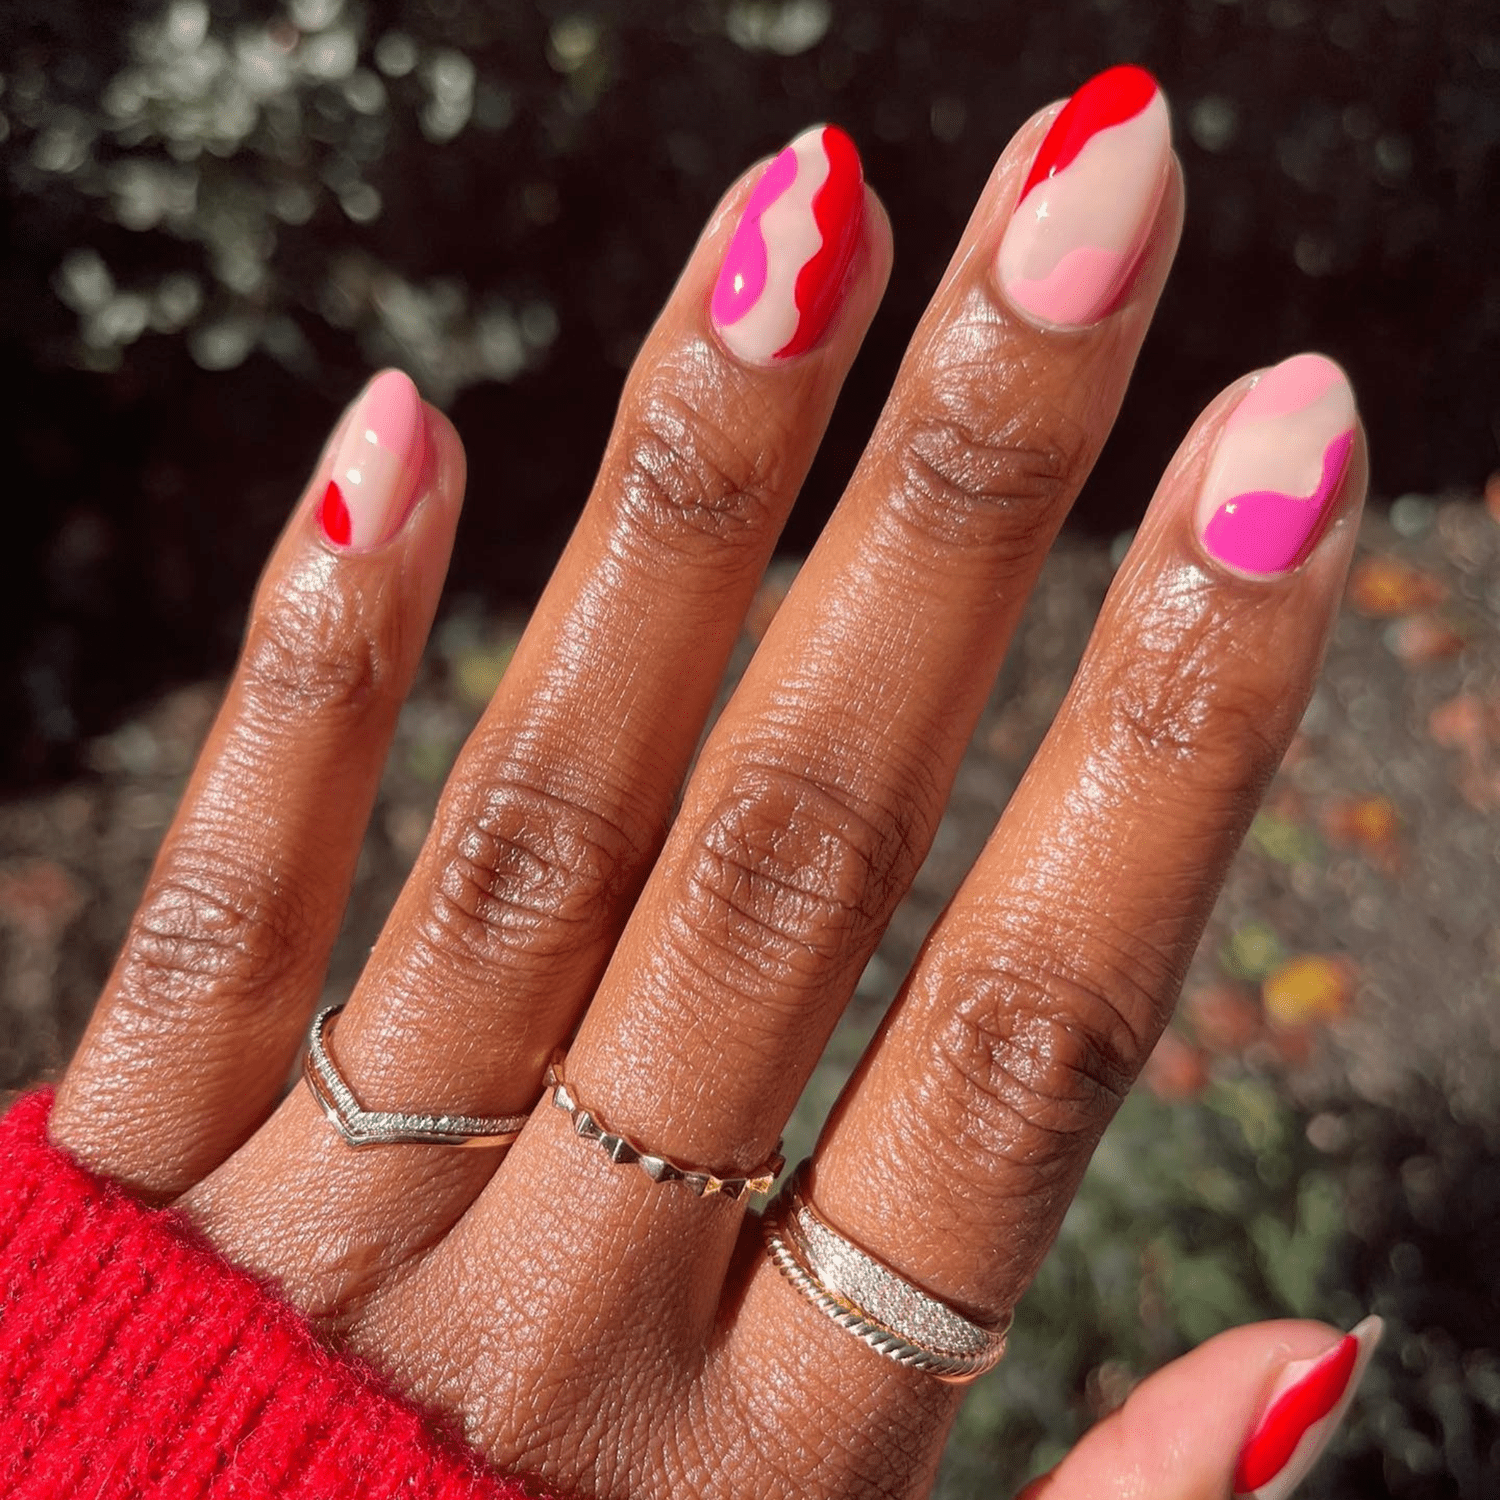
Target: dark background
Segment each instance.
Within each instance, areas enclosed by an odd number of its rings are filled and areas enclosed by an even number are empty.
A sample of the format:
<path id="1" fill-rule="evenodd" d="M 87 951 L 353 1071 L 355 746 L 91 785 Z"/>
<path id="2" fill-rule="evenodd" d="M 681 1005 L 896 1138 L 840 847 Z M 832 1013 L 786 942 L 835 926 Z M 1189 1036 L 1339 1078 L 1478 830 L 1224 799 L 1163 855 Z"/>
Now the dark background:
<path id="1" fill-rule="evenodd" d="M 1500 13 L 1481 0 L 1154 0 L 823 4 L 823 0 L 519 5 L 503 0 L 110 3 L 95 0 L 8 0 L 0 16 L 1 218 L 0 436 L 9 488 L 0 572 L 0 786 L 54 779 L 73 770 L 77 744 L 165 685 L 222 670 L 232 655 L 255 572 L 337 410 L 374 366 L 401 363 L 453 414 L 470 448 L 472 485 L 450 596 L 523 606 L 535 593 L 584 496 L 624 369 L 715 198 L 747 163 L 820 117 L 850 129 L 895 223 L 897 272 L 786 543 L 805 550 L 872 420 L 905 340 L 1000 147 L 1027 114 L 1107 64 L 1133 59 L 1155 70 L 1173 102 L 1189 191 L 1185 241 L 1132 395 L 1075 523 L 1110 533 L 1130 525 L 1185 423 L 1218 387 L 1248 367 L 1315 345 L 1351 368 L 1371 432 L 1378 494 L 1476 488 L 1495 465 L 1500 415 L 1493 375 L 1500 319 Z"/>

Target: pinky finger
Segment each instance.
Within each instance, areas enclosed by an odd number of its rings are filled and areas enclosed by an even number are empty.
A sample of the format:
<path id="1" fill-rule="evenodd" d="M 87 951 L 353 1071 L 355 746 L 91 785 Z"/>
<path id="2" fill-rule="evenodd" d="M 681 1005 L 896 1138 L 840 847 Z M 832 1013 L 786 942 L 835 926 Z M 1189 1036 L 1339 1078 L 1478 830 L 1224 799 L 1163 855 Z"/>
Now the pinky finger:
<path id="1" fill-rule="evenodd" d="M 442 587 L 464 487 L 463 448 L 448 421 L 422 402 L 408 377 L 390 370 L 372 381 L 335 433 L 260 580 L 239 663 L 83 1041 L 61 1084 L 49 1127 L 54 1141 L 150 1198 L 176 1197 L 238 1148 L 275 1105 L 322 987 L 393 726 L 419 660 Z"/>
<path id="2" fill-rule="evenodd" d="M 1382 1322 L 1373 1316 L 1342 1337 L 1324 1325 L 1307 1322 L 1272 1322 L 1241 1327 L 1219 1336 L 1155 1373 L 1134 1391 L 1124 1406 L 1091 1430 L 1058 1467 L 1027 1486 L 1018 1500 L 1179 1500 L 1286 1500 L 1321 1456 L 1351 1402 L 1381 1336 Z"/>

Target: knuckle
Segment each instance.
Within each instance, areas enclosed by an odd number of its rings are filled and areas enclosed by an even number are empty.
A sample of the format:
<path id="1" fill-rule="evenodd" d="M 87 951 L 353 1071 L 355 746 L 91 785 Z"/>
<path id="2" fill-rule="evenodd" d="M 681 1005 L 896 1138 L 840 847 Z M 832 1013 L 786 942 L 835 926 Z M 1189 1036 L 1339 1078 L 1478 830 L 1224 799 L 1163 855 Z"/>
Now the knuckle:
<path id="1" fill-rule="evenodd" d="M 690 399 L 656 379 L 638 397 L 618 455 L 619 514 L 623 522 L 652 544 L 676 551 L 755 538 L 771 523 L 780 484 L 778 455 L 782 445 L 773 420 L 745 424 L 745 430 L 760 433 L 754 450 L 743 449 Z"/>
<path id="2" fill-rule="evenodd" d="M 973 378 L 955 387 L 937 389 L 923 405 L 924 414 L 905 423 L 896 435 L 897 513 L 923 535 L 945 543 L 986 543 L 1008 551 L 1031 550 L 1050 537 L 1081 479 L 1087 453 L 1083 427 L 1034 396 L 1007 403 L 997 401 Z"/>
<path id="3" fill-rule="evenodd" d="M 352 619 L 350 603 L 318 579 L 294 579 L 280 588 L 255 612 L 242 654 L 237 680 L 248 701 L 269 717 L 301 721 L 329 716 L 358 718 L 380 699 L 395 676 L 396 642 Z"/>
<path id="4" fill-rule="evenodd" d="M 1197 793 L 1230 794 L 1257 789 L 1279 760 L 1292 724 L 1284 676 L 1277 670 L 1268 682 L 1263 665 L 1237 662 L 1221 631 L 1213 628 L 1177 640 L 1154 652 L 1146 641 L 1133 640 L 1131 651 L 1115 661 L 1095 697 L 1105 708 L 1108 729 L 1101 743 L 1114 747 L 1115 760 L 1140 767 L 1143 775 L 1160 776 L 1166 767 L 1187 778 Z"/>
<path id="5" fill-rule="evenodd" d="M 953 1128 L 943 1134 L 967 1153 L 989 1157 L 996 1168 L 1024 1170 L 1042 1185 L 1075 1162 L 1080 1150 L 1088 1150 L 1123 1099 L 1150 1049 L 1150 1039 L 1129 1017 L 1157 1011 L 1153 987 L 1140 965 L 1158 966 L 1134 953 L 1099 954 L 1096 948 L 1091 964 L 1073 973 L 1009 964 L 968 971 L 949 982 L 962 997 L 946 1008 L 935 1038 L 936 1088 Z"/>
<path id="6" fill-rule="evenodd" d="M 193 1002 L 209 994 L 218 1008 L 247 1003 L 259 1010 L 262 996 L 283 986 L 299 969 L 315 946 L 314 918 L 292 892 L 225 863 L 221 854 L 201 859 L 178 850 L 168 871 L 153 880 L 127 934 L 117 971 L 116 989 L 138 1009 L 153 1014 Z"/>
<path id="7" fill-rule="evenodd" d="M 646 863 L 646 851 L 605 814 L 546 790 L 517 772 L 489 784 L 482 800 L 462 811 L 444 840 L 445 848 L 417 930 L 425 947 L 483 968 L 523 956 L 530 966 L 566 968 L 611 930 L 633 895 Z"/>
<path id="8" fill-rule="evenodd" d="M 684 897 L 674 917 L 675 941 L 717 983 L 764 1001 L 779 996 L 798 1002 L 861 949 L 895 904 L 916 864 L 913 832 L 906 820 L 883 813 L 862 814 L 838 791 L 781 764 L 744 764 L 697 833 L 684 877 Z"/>

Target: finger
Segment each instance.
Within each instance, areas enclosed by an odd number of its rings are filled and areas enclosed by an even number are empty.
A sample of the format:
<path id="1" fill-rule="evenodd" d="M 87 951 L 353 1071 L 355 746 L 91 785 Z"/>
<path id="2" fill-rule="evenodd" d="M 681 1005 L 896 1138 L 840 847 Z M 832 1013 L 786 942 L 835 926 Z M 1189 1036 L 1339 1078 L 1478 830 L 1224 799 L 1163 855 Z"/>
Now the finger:
<path id="1" fill-rule="evenodd" d="M 1378 1345 L 1383 1325 L 1371 1317 L 1345 1336 L 1316 1323 L 1284 1322 L 1253 1325 L 1224 1333 L 1153 1374 L 1132 1392 L 1125 1405 L 1093 1428 L 1055 1470 L 1026 1487 L 1019 1500 L 1215 1500 L 1232 1496 L 1266 1500 L 1285 1500 L 1308 1474 L 1336 1432 Z"/>
<path id="2" fill-rule="evenodd" d="M 99 1169 L 155 1196 L 179 1193 L 227 1157 L 268 1114 L 283 1087 L 323 980 L 394 723 L 422 650 L 441 590 L 465 483 L 462 446 L 444 417 L 422 404 L 409 378 L 392 370 L 373 380 L 336 431 L 261 578 L 238 666 L 83 1041 L 61 1084 L 50 1125 L 54 1139 Z"/>
<path id="3" fill-rule="evenodd" d="M 903 994 L 835 1111 L 818 1149 L 812 1193 L 821 1214 L 847 1236 L 935 1295 L 988 1322 L 1012 1308 L 1050 1243 L 1095 1144 L 1163 1028 L 1227 866 L 1309 699 L 1351 555 L 1366 476 L 1351 391 L 1339 369 L 1319 356 L 1300 356 L 1230 390 L 1207 411 L 1174 460 L 1108 597 L 1069 696 L 989 844 L 924 947 Z"/>
<path id="4" fill-rule="evenodd" d="M 766 1158 L 894 904 L 925 853 L 963 747 L 1041 559 L 1110 426 L 1175 246 L 1181 202 L 1170 159 L 1165 106 L 1155 88 L 1143 148 L 1155 167 L 1123 208 L 1146 247 L 1132 262 L 1139 276 L 1099 321 L 1068 333 L 1027 322 L 1004 298 L 994 273 L 996 248 L 1049 119 L 1034 120 L 1004 155 L 911 346 L 885 411 L 847 494 L 703 752 L 670 837 L 568 1057 L 577 1096 L 603 1123 L 658 1153 L 717 1170 L 751 1170 Z M 643 1306 L 653 1308 L 660 1338 L 702 1345 L 738 1217 L 587 1153 L 556 1111 L 547 1111 L 513 1150 L 485 1206 L 439 1254 L 525 1264 L 527 1253 L 505 1222 L 523 1201 L 537 1231 L 576 1240 L 578 1229 L 550 1184 L 568 1180 L 594 1204 L 591 1249 L 551 1281 L 557 1324 L 539 1336 L 572 1339 L 583 1325 L 602 1352 L 602 1329 L 618 1329 L 625 1359 Z"/>
<path id="5" fill-rule="evenodd" d="M 370 1108 L 492 1116 L 528 1109 L 536 1101 L 547 1056 L 576 1024 L 657 849 L 742 619 L 882 292 L 890 261 L 889 230 L 842 132 L 811 130 L 728 196 L 693 255 L 630 374 L 599 477 L 576 531 L 495 697 L 446 785 L 432 831 L 335 1034 L 336 1057 L 358 1098 Z M 257 1225 L 255 1243 L 234 1242 L 241 1257 L 289 1275 L 311 1306 L 354 1295 L 341 1248 L 330 1272 L 337 1290 L 314 1290 L 333 1246 L 361 1245 L 359 1281 L 369 1285 L 416 1243 L 426 1244 L 465 1208 L 494 1166 L 495 1155 L 413 1148 L 352 1158 L 299 1090 L 263 1136 L 193 1200 L 203 1223 Z M 763 292 L 751 306 L 740 283 Z"/>

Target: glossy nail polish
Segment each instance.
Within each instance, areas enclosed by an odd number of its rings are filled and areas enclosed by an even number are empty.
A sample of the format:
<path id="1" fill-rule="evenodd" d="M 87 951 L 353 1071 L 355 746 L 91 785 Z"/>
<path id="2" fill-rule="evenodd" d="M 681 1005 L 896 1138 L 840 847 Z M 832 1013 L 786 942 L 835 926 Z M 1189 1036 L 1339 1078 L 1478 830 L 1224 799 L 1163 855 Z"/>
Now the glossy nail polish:
<path id="1" fill-rule="evenodd" d="M 835 126 L 821 126 L 802 133 L 769 164 L 750 195 L 727 250 L 712 297 L 710 313 L 719 336 L 732 353 L 749 363 L 764 364 L 787 360 L 811 348 L 823 334 L 842 299 L 863 223 L 864 193 L 861 161 L 852 140 Z"/>
<path id="2" fill-rule="evenodd" d="M 1287 1365 L 1273 1387 L 1268 1404 L 1239 1456 L 1234 1477 L 1234 1495 L 1240 1500 L 1285 1500 L 1314 1466 L 1346 1412 L 1384 1330 L 1380 1318 L 1369 1317 L 1321 1357 Z"/>
<path id="3" fill-rule="evenodd" d="M 1140 67 L 1118 66 L 1099 74 L 1077 91 L 1058 114 L 1038 151 L 1000 245 L 996 266 L 998 280 L 1009 301 L 1033 320 L 1053 326 L 1080 327 L 1095 323 L 1120 303 L 1138 267 L 1168 179 L 1171 147 L 1169 111 L 1155 79 Z"/>
<path id="4" fill-rule="evenodd" d="M 425 424 L 419 395 L 408 375 L 392 369 L 379 375 L 367 386 L 351 414 L 336 451 L 329 480 L 318 509 L 319 520 L 327 539 L 342 548 L 370 548 L 391 539 L 400 528 L 415 500 L 423 462 Z"/>
<path id="5" fill-rule="evenodd" d="M 1339 367 L 1320 355 L 1303 353 L 1262 373 L 1227 419 L 1207 472 L 1198 504 L 1197 525 L 1204 549 L 1215 559 L 1242 574 L 1270 577 L 1294 568 L 1309 556 L 1323 529 L 1348 466 L 1355 435 L 1355 407 L 1352 389 Z"/>

